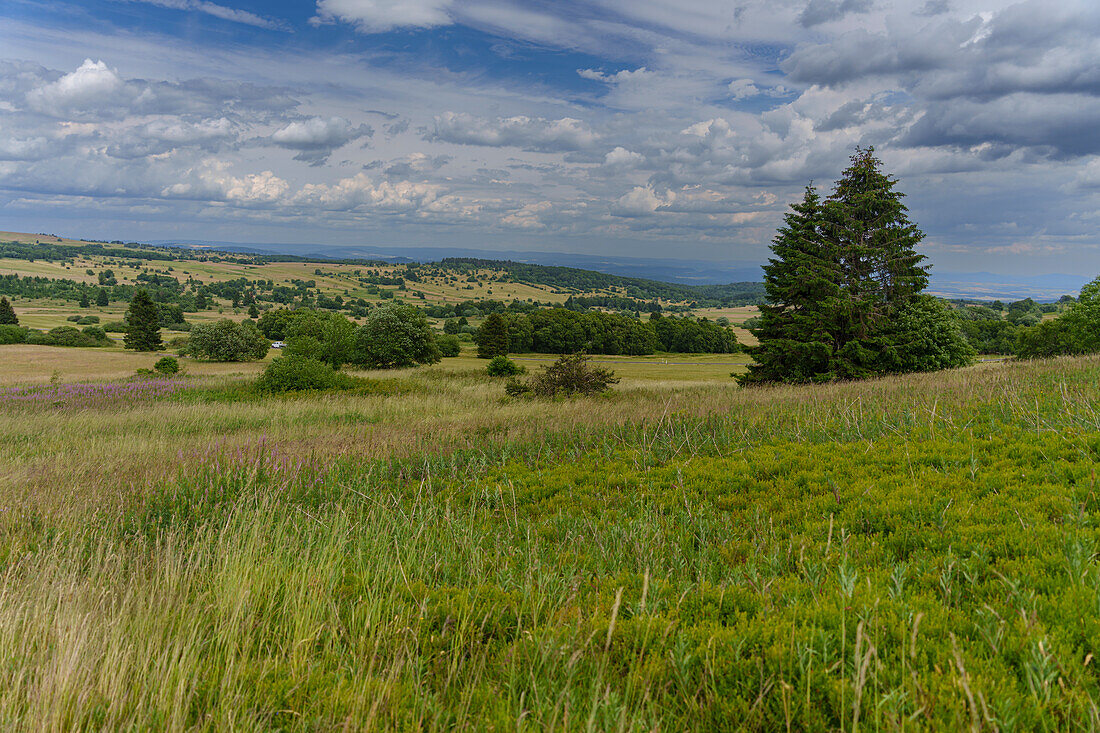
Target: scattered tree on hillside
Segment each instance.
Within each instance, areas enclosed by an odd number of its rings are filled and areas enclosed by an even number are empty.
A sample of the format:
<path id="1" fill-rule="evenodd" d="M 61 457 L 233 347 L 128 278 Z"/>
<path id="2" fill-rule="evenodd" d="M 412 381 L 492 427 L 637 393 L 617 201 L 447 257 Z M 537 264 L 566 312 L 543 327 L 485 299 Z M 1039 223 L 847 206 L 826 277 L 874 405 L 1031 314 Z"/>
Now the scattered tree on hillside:
<path id="1" fill-rule="evenodd" d="M 831 196 L 823 202 L 809 186 L 801 203 L 793 206 L 772 245 L 775 256 L 764 269 L 768 303 L 761 308 L 760 325 L 753 331 L 760 343 L 748 350 L 755 362 L 741 378 L 742 383 L 827 381 L 835 379 L 857 379 L 885 373 L 935 370 L 968 364 L 973 355 L 949 310 L 920 294 L 928 282 L 927 269 L 920 264 L 924 257 L 914 251 L 924 234 L 910 221 L 895 180 L 882 172 L 872 149 L 857 149 Z"/>
<path id="2" fill-rule="evenodd" d="M 343 315 L 306 309 L 298 309 L 290 312 L 291 316 L 284 328 L 287 354 L 304 356 L 322 361 L 337 369 L 344 364 L 354 360 L 357 338 L 356 325 Z"/>
<path id="3" fill-rule="evenodd" d="M 109 305 L 109 297 L 106 290 L 102 288 L 97 289 L 96 304 L 99 307 L 105 307 Z"/>
<path id="4" fill-rule="evenodd" d="M 6 297 L 0 297 L 0 324 L 9 325 L 18 325 L 18 318 L 12 306 Z"/>
<path id="5" fill-rule="evenodd" d="M 192 328 L 187 346 L 189 354 L 196 358 L 224 362 L 236 362 L 251 361 L 263 358 L 270 348 L 270 343 L 252 322 L 237 323 L 229 319 L 222 319 L 216 322 L 197 324 Z"/>
<path id="6" fill-rule="evenodd" d="M 507 326 L 503 317 L 498 313 L 492 313 L 486 319 L 478 330 L 476 337 L 478 348 L 477 354 L 479 358 L 488 359 L 498 356 L 506 356 L 509 352 L 509 335 Z"/>
<path id="7" fill-rule="evenodd" d="M 124 339 L 125 348 L 140 351 L 156 351 L 163 347 L 160 332 L 160 312 L 157 304 L 153 302 L 145 289 L 139 289 L 135 294 L 126 315 L 127 329 Z"/>
<path id="8" fill-rule="evenodd" d="M 359 330 L 352 362 L 368 368 L 399 368 L 439 362 L 442 357 L 434 335 L 426 318 L 416 307 L 401 303 L 391 302 L 371 310 L 364 325 Z"/>

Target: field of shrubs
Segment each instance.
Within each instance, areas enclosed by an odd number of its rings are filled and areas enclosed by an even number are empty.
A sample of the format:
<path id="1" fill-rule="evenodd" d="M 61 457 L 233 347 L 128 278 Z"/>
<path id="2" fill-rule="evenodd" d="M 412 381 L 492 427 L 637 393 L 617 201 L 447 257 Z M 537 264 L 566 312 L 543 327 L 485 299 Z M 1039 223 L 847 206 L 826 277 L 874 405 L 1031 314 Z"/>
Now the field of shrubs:
<path id="1" fill-rule="evenodd" d="M 350 373 L 359 383 L 342 391 L 262 393 L 248 387 L 255 376 L 166 374 L 138 381 L 10 385 L 0 394 L 0 726 L 6 729 L 294 730 L 396 728 L 663 730 L 1084 729 L 1100 728 L 1100 565 L 1096 468 L 1100 447 L 1100 357 L 1068 357 L 842 384 L 738 388 L 731 379 L 666 378 L 653 368 L 611 364 L 620 380 L 608 394 L 568 399 L 511 398 L 481 362 L 458 358 L 418 369 Z M 545 371 L 528 361 L 531 384 Z"/>

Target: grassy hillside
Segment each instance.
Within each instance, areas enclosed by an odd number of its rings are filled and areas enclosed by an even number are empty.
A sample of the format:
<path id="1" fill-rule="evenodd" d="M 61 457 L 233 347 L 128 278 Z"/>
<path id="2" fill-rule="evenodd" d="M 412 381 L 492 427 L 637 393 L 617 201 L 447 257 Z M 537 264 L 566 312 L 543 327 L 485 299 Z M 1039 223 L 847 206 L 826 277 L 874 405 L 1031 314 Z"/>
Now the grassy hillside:
<path id="1" fill-rule="evenodd" d="M 110 307 L 96 308 L 93 303 L 104 273 L 110 273 L 120 289 L 148 286 L 150 277 L 172 281 L 163 302 L 183 302 L 179 296 L 207 290 L 209 308 L 187 311 L 187 321 L 246 317 L 249 300 L 234 304 L 229 292 L 256 294 L 260 309 L 340 297 L 343 308 L 361 321 L 361 313 L 348 304 L 372 305 L 391 298 L 426 307 L 486 300 L 552 305 L 565 303 L 569 297 L 595 299 L 594 309 L 650 312 L 654 308 L 683 313 L 708 307 L 739 311 L 735 306 L 750 306 L 763 295 L 760 283 L 742 283 L 725 286 L 685 286 L 574 269 L 485 260 L 458 259 L 420 265 L 350 260 L 313 261 L 298 257 L 181 249 L 133 244 L 63 240 L 51 236 L 0 232 L 0 293 L 13 300 L 16 310 L 30 327 L 47 329 L 65 324 L 67 315 L 96 314 L 103 320 L 117 320 L 125 310 L 129 296 L 112 293 Z M 44 292 L 27 295 L 4 281 L 4 276 L 47 278 L 51 282 L 38 288 Z M 88 295 L 93 305 L 91 311 L 77 311 L 80 295 Z M 237 282 L 230 290 L 216 286 Z"/>
<path id="2" fill-rule="evenodd" d="M 501 386 L 462 359 L 414 371 L 376 374 L 372 392 L 261 399 L 240 390 L 232 373 L 188 377 L 152 387 L 72 388 L 60 383 L 0 395 L 0 720 L 5 728 L 224 729 L 444 728 L 673 730 L 1094 728 L 1100 726 L 1096 647 L 1100 642 L 1096 463 L 1100 447 L 1100 358 L 980 366 L 956 372 L 818 387 L 743 390 L 686 367 L 663 373 L 653 360 L 622 360 L 623 382 L 613 396 L 552 403 L 502 400 Z"/>

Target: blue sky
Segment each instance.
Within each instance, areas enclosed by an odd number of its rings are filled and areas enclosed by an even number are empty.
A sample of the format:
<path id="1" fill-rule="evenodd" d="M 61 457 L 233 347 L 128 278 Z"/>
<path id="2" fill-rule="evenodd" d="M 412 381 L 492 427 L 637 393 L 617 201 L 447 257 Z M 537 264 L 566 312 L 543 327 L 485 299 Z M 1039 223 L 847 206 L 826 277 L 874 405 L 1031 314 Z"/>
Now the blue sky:
<path id="1" fill-rule="evenodd" d="M 1008 2 L 997 0 L 619 0 L 540 2 L 505 0 L 315 0 L 308 2 L 237 0 L 91 0 L 77 3 L 10 0 L 0 5 L 0 229 L 53 232 L 95 238 L 440 246 L 666 257 L 742 262 L 761 262 L 784 211 L 811 179 L 827 190 L 855 145 L 873 144 L 907 195 L 913 217 L 928 235 L 923 249 L 937 268 L 1017 274 L 1100 272 L 1100 4 L 1087 0 Z"/>

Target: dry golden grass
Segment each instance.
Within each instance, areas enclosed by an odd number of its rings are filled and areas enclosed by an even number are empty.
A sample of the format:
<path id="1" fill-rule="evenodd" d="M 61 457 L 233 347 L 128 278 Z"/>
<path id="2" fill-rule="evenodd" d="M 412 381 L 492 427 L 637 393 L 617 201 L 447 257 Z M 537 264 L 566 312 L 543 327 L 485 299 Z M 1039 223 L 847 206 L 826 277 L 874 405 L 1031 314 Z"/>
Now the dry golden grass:
<path id="1" fill-rule="evenodd" d="M 0 386 L 11 386 L 29 384 L 44 384 L 55 377 L 64 382 L 97 381 L 122 379 L 133 376 L 138 368 L 150 368 L 161 354 L 140 353 L 114 348 L 72 348 L 18 344 L 0 346 Z M 218 363 L 186 360 L 187 373 L 198 376 L 227 375 L 249 376 L 257 374 L 263 363 Z"/>

